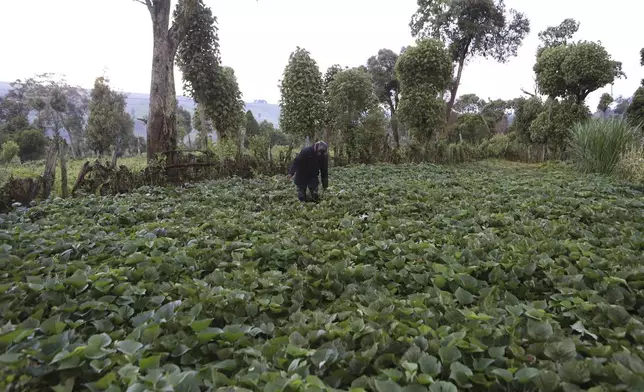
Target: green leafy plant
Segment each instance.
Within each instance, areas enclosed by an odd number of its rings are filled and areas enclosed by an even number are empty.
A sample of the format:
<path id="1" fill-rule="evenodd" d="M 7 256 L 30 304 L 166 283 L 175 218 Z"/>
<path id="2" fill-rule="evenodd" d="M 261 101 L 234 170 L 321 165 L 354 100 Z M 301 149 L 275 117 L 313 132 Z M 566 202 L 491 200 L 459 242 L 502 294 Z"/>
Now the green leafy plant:
<path id="1" fill-rule="evenodd" d="M 644 220 L 642 192 L 606 177 L 590 177 L 558 167 L 543 168 L 509 163 L 488 163 L 453 167 L 429 165 L 374 165 L 332 169 L 330 187 L 319 205 L 298 206 L 293 186 L 281 177 L 236 178 L 175 188 L 145 188 L 118 197 L 55 199 L 3 215 L 0 224 L 0 388 L 4 390 L 107 391 L 175 390 L 298 391 L 537 391 L 582 390 L 591 385 L 608 390 L 641 390 L 644 384 L 642 351 L 644 287 L 641 266 Z"/>

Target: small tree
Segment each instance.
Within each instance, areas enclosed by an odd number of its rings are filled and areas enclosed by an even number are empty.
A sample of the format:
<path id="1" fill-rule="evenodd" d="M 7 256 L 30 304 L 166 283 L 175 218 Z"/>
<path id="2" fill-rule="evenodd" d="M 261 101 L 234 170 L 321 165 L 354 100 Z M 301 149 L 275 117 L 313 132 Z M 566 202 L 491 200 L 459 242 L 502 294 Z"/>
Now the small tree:
<path id="1" fill-rule="evenodd" d="M 610 94 L 606 93 L 604 93 L 600 98 L 597 108 L 602 114 L 602 117 L 606 117 L 607 112 L 613 102 L 613 98 Z"/>
<path id="2" fill-rule="evenodd" d="M 358 68 L 347 69 L 336 74 L 329 86 L 329 110 L 334 120 L 334 124 L 336 129 L 340 130 L 342 143 L 346 148 L 347 156 L 350 164 L 357 151 L 360 151 L 364 147 L 359 144 L 362 138 L 359 134 L 363 129 L 361 126 L 368 113 L 376 109 L 378 102 L 374 92 L 372 81 L 370 76 L 364 69 Z"/>
<path id="3" fill-rule="evenodd" d="M 0 153 L 0 160 L 4 163 L 9 163 L 18 155 L 20 147 L 15 141 L 9 140 L 2 145 L 2 149 Z"/>
<path id="4" fill-rule="evenodd" d="M 396 73 L 401 89 L 401 97 L 399 109 L 400 118 L 416 139 L 422 143 L 429 142 L 434 133 L 440 130 L 445 122 L 445 117 L 439 113 L 445 108 L 442 94 L 452 81 L 452 67 L 450 54 L 441 42 L 433 39 L 418 41 L 416 46 L 408 48 L 400 57 L 396 65 Z"/>
<path id="5" fill-rule="evenodd" d="M 192 131 L 192 117 L 190 112 L 177 104 L 177 122 L 176 126 L 178 139 L 185 145 L 184 139 L 187 135 L 189 139 L 189 135 Z M 190 146 L 190 139 L 187 145 Z"/>
<path id="6" fill-rule="evenodd" d="M 312 59 L 309 52 L 302 48 L 298 47 L 290 55 L 288 63 L 284 70 L 280 86 L 281 97 L 280 104 L 280 128 L 287 134 L 299 137 L 314 139 L 320 135 L 324 120 L 324 101 L 322 76 L 316 61 Z"/>
<path id="7" fill-rule="evenodd" d="M 132 118 L 126 111 L 125 95 L 114 91 L 110 88 L 108 79 L 104 77 L 98 77 L 90 94 L 91 98 L 89 105 L 89 113 L 87 129 L 88 147 L 102 156 L 112 149 L 115 158 L 119 151 L 126 149 L 127 147 L 134 138 L 134 123 Z"/>
<path id="8" fill-rule="evenodd" d="M 395 66 L 399 56 L 393 51 L 389 49 L 380 49 L 376 55 L 369 58 L 367 62 L 367 68 L 372 77 L 375 93 L 380 103 L 386 107 L 393 119 L 396 116 L 400 99 L 400 84 L 395 74 Z M 400 147 L 400 137 L 397 125 L 397 121 L 392 121 L 392 131 L 394 142 L 396 148 Z"/>

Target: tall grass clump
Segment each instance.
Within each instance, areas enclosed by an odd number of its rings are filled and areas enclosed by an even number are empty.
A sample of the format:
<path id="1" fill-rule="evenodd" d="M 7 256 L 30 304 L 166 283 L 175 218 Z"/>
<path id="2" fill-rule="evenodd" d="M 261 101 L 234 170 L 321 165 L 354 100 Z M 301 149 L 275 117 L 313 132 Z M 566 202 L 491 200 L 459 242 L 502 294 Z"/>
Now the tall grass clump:
<path id="1" fill-rule="evenodd" d="M 578 168 L 585 173 L 596 173 L 610 175 L 614 173 L 623 154 L 634 146 L 639 136 L 639 129 L 630 125 L 627 121 L 621 118 L 612 118 L 608 119 L 592 119 L 577 124 L 572 127 L 571 136 L 572 157 Z"/>

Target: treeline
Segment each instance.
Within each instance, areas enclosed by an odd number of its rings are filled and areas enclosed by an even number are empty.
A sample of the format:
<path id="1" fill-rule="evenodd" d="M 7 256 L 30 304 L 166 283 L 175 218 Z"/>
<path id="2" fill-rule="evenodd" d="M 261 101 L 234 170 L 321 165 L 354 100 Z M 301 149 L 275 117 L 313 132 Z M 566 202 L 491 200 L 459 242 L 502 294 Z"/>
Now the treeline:
<path id="1" fill-rule="evenodd" d="M 478 151 L 477 156 L 488 156 L 479 148 L 444 147 L 451 144 L 513 145 L 508 149 L 514 158 L 539 159 L 568 157 L 573 126 L 590 118 L 591 112 L 585 101 L 589 94 L 625 76 L 620 62 L 614 60 L 602 45 L 596 42 L 573 40 L 580 24 L 572 18 L 539 33 L 540 43 L 533 68 L 536 84 L 534 92 L 524 91 L 515 100 L 482 99 L 475 94 L 457 94 L 465 63 L 475 57 L 492 58 L 502 63 L 514 56 L 530 29 L 526 16 L 514 10 L 507 10 L 502 1 L 454 2 L 445 7 L 420 6 L 410 24 L 418 42 L 397 52 L 384 48 L 360 66 L 351 68 L 333 65 L 323 75 L 308 50 L 298 47 L 291 55 L 281 83 L 281 128 L 293 136 L 330 140 L 336 154 L 351 162 L 378 159 L 376 152 L 386 152 L 389 146 L 398 155 L 414 151 L 414 157 L 424 152 L 429 160 L 440 161 L 439 151 Z M 603 117 L 616 116 L 627 118 L 633 127 L 644 121 L 643 87 L 635 92 L 632 101 L 603 94 L 597 109 Z M 515 115 L 510 125 L 509 114 Z M 507 135 L 493 141 L 497 135 Z"/>

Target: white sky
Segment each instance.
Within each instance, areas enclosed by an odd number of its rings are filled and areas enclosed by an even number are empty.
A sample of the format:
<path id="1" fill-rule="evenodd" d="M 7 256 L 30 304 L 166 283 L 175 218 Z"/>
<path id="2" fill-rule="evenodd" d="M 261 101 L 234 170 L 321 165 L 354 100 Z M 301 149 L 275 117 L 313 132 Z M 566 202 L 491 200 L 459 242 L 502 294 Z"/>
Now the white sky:
<path id="1" fill-rule="evenodd" d="M 322 70 L 335 63 L 350 66 L 363 64 L 382 47 L 398 51 L 402 46 L 414 43 L 407 23 L 417 6 L 415 0 L 206 0 L 219 19 L 222 62 L 234 68 L 245 100 L 263 99 L 276 104 L 279 99 L 278 83 L 290 52 L 298 45 L 310 51 Z M 63 73 L 69 82 L 90 88 L 95 78 L 106 71 L 114 87 L 122 91 L 147 93 L 149 89 L 152 35 L 150 19 L 146 7 L 131 0 L 0 0 L 0 30 L 2 58 L 0 62 L 0 80 L 11 81 L 43 72 Z M 475 93 L 484 98 L 511 98 L 519 96 L 521 87 L 533 92 L 533 66 L 538 32 L 571 16 L 582 23 L 577 39 L 600 40 L 615 60 L 622 61 L 628 79 L 616 81 L 613 95 L 632 95 L 644 74 L 644 68 L 639 66 L 639 51 L 644 45 L 644 37 L 641 33 L 641 17 L 644 13 L 644 0 L 506 0 L 507 5 L 527 14 L 531 22 L 532 31 L 521 48 L 518 56 L 506 64 L 477 60 L 466 66 L 459 94 Z M 591 95 L 587 103 L 594 110 L 601 92 L 610 91 L 609 87 Z M 181 76 L 177 73 L 176 77 L 180 92 Z"/>

